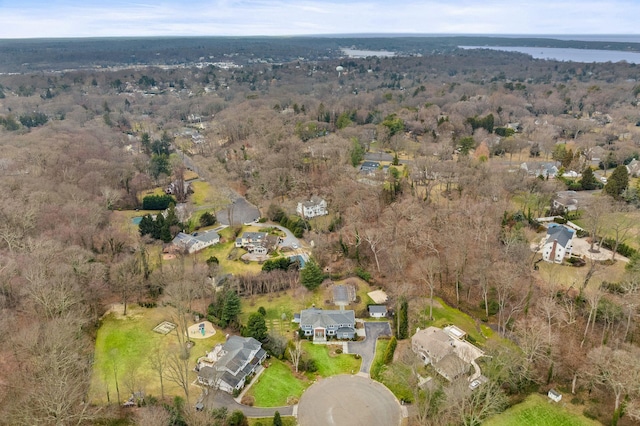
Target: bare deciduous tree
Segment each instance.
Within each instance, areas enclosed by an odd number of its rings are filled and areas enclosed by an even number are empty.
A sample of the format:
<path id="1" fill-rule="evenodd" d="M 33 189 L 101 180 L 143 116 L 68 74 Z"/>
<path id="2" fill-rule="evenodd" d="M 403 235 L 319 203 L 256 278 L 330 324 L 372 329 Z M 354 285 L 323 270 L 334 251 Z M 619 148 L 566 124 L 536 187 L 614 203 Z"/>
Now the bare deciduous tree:
<path id="1" fill-rule="evenodd" d="M 296 374 L 298 371 L 299 363 L 302 356 L 304 352 L 302 349 L 302 341 L 300 340 L 296 340 L 292 347 L 289 348 L 288 351 L 291 358 L 292 363 L 294 366 Z"/>

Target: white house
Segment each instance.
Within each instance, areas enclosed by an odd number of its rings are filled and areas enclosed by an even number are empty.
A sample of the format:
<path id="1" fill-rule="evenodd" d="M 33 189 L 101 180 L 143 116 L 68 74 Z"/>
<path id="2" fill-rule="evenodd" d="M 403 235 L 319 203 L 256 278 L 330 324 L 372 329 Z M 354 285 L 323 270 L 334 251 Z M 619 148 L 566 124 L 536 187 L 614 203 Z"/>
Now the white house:
<path id="1" fill-rule="evenodd" d="M 371 305 L 368 307 L 369 315 L 370 317 L 375 318 L 382 318 L 387 316 L 387 307 L 384 305 Z"/>
<path id="2" fill-rule="evenodd" d="M 328 214 L 326 201 L 323 199 L 315 196 L 307 201 L 299 202 L 297 206 L 297 212 L 301 217 L 306 218 L 311 218 Z"/>
<path id="3" fill-rule="evenodd" d="M 279 241 L 278 236 L 270 235 L 264 232 L 244 232 L 241 237 L 238 237 L 235 242 L 235 247 L 246 249 L 249 253 L 265 255 L 271 250 L 275 249 Z"/>
<path id="4" fill-rule="evenodd" d="M 210 246 L 216 244 L 220 241 L 219 235 L 214 231 L 209 231 L 205 232 L 196 232 L 192 234 L 188 234 L 181 232 L 176 235 L 172 242 L 174 246 L 191 254 Z"/>
<path id="5" fill-rule="evenodd" d="M 570 256 L 572 251 L 572 240 L 575 233 L 574 231 L 562 225 L 553 223 L 549 225 L 546 238 L 542 250 L 543 260 L 553 263 L 562 263 L 565 257 Z"/>
<path id="6" fill-rule="evenodd" d="M 243 388 L 247 377 L 255 373 L 257 369 L 266 358 L 266 353 L 260 342 L 251 337 L 230 336 L 224 345 L 219 344 L 204 357 L 199 360 L 197 368 L 198 372 L 198 382 L 203 385 L 220 389 L 228 393 L 232 393 Z"/>

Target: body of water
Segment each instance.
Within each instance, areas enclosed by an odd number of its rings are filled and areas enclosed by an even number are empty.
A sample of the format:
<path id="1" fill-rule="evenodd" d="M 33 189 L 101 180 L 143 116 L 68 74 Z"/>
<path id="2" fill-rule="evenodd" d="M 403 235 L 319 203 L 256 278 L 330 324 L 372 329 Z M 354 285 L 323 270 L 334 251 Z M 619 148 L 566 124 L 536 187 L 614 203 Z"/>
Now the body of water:
<path id="1" fill-rule="evenodd" d="M 389 51 L 366 50 L 343 48 L 341 48 L 342 52 L 346 55 L 351 58 L 359 58 L 374 57 L 374 56 L 383 58 L 384 57 L 392 57 L 396 55 L 395 52 Z"/>
<path id="2" fill-rule="evenodd" d="M 496 46 L 458 46 L 463 49 L 487 49 L 523 53 L 531 56 L 537 59 L 545 59 L 563 61 L 590 63 L 594 62 L 599 63 L 612 62 L 612 63 L 624 61 L 628 63 L 640 64 L 640 53 L 609 50 L 581 49 L 569 48 L 524 47 Z"/>

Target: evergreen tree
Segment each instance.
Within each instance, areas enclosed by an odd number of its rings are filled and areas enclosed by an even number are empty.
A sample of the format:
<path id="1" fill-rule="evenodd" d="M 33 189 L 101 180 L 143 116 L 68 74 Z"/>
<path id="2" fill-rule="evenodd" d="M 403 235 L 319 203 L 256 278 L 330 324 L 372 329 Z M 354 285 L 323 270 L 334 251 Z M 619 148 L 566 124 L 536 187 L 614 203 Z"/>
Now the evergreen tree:
<path id="1" fill-rule="evenodd" d="M 628 187 L 629 179 L 628 173 L 625 165 L 619 165 L 613 172 L 609 178 L 607 183 L 604 188 L 604 192 L 616 199 L 619 199 L 624 190 Z"/>
<path id="2" fill-rule="evenodd" d="M 155 226 L 155 222 L 150 214 L 146 214 L 148 215 L 143 216 L 139 224 L 139 231 L 141 236 L 148 235 L 153 235 Z"/>
<path id="3" fill-rule="evenodd" d="M 351 163 L 353 167 L 357 167 L 360 162 L 364 160 L 364 149 L 357 138 L 353 137 L 352 139 L 352 148 L 350 154 Z"/>
<path id="4" fill-rule="evenodd" d="M 248 323 L 245 330 L 245 336 L 252 337 L 261 342 L 266 340 L 268 331 L 265 320 L 264 316 L 257 312 L 251 314 L 248 320 Z"/>
<path id="5" fill-rule="evenodd" d="M 584 190 L 589 190 L 596 189 L 598 186 L 596 178 L 591 167 L 587 166 L 584 170 L 582 174 L 582 178 L 580 181 L 581 188 Z"/>
<path id="6" fill-rule="evenodd" d="M 237 322 L 237 318 L 241 311 L 241 303 L 239 297 L 234 291 L 230 290 L 226 292 L 222 313 L 222 317 L 220 318 L 222 323 L 222 327 L 225 327 L 230 324 Z"/>
<path id="7" fill-rule="evenodd" d="M 283 423 L 279 411 L 276 411 L 273 418 L 273 426 L 283 426 Z"/>
<path id="8" fill-rule="evenodd" d="M 305 264 L 304 268 L 300 271 L 301 275 L 301 284 L 309 290 L 313 291 L 321 284 L 324 279 L 324 276 L 319 265 L 317 263 L 313 258 L 310 258 Z"/>
<path id="9" fill-rule="evenodd" d="M 408 336 L 408 303 L 407 299 L 403 296 L 400 300 L 399 309 L 396 315 L 397 335 L 398 340 L 406 339 Z"/>

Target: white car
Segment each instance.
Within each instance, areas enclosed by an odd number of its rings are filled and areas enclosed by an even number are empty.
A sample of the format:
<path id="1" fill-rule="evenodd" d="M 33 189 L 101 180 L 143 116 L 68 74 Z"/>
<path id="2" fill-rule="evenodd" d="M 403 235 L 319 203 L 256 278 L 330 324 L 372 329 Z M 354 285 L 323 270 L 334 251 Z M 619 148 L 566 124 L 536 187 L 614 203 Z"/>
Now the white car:
<path id="1" fill-rule="evenodd" d="M 292 247 L 293 249 L 297 249 L 298 248 L 298 244 L 294 243 L 293 242 Z"/>
<path id="2" fill-rule="evenodd" d="M 473 390 L 479 387 L 481 383 L 480 380 L 474 380 L 470 383 L 469 387 L 472 391 Z"/>

